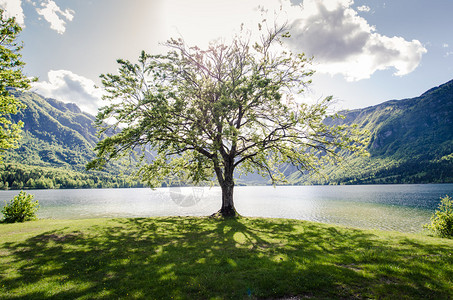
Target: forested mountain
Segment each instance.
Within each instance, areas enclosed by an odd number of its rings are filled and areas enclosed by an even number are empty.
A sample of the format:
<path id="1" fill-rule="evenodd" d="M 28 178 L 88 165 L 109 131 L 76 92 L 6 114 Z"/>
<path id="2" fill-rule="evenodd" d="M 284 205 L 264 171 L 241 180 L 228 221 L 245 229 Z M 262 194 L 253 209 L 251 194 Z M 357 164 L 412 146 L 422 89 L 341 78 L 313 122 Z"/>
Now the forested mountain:
<path id="1" fill-rule="evenodd" d="M 50 166 L 54 167 L 61 166 L 66 166 L 79 171 L 83 169 L 86 162 L 94 157 L 92 149 L 98 139 L 96 136 L 96 131 L 93 125 L 94 117 L 81 111 L 76 105 L 71 103 L 67 104 L 54 99 L 44 98 L 34 93 L 27 93 L 13 92 L 14 96 L 20 99 L 28 107 L 12 117 L 16 121 L 21 119 L 24 123 L 24 137 L 19 149 L 10 153 L 12 160 L 25 164 L 30 165 Z"/>
<path id="2" fill-rule="evenodd" d="M 5 164 L 1 167 L 0 188 L 60 188 L 97 187 L 113 187 L 137 185 L 128 181 L 125 176 L 120 175 L 124 168 L 119 164 L 112 164 L 103 172 L 95 171 L 85 172 L 85 166 L 88 161 L 94 158 L 93 148 L 98 140 L 93 123 L 95 119 L 92 115 L 82 112 L 74 103 L 64 103 L 55 99 L 45 98 L 35 93 L 11 91 L 13 95 L 21 100 L 27 107 L 17 114 L 10 117 L 16 121 L 20 120 L 24 121 L 23 137 L 19 148 L 8 152 L 5 158 Z"/>
<path id="3" fill-rule="evenodd" d="M 420 183 L 453 182 L 453 80 L 440 86 L 430 89 L 419 97 L 401 100 L 391 100 L 375 106 L 354 110 L 341 112 L 345 119 L 325 120 L 329 124 L 357 124 L 363 129 L 369 131 L 371 140 L 368 146 L 370 157 L 366 158 L 349 157 L 346 161 L 345 168 L 329 167 L 325 171 L 329 178 L 319 179 L 313 179 L 296 173 L 292 174 L 292 182 L 303 183 L 355 184 L 374 183 Z"/>
<path id="4" fill-rule="evenodd" d="M 370 140 L 368 148 L 371 157 L 348 157 L 343 167 L 329 166 L 323 171 L 328 177 L 314 177 L 303 175 L 288 167 L 286 172 L 292 184 L 355 184 L 378 183 L 420 183 L 453 182 L 453 80 L 428 91 L 416 98 L 388 101 L 378 105 L 360 109 L 341 112 L 345 119 L 325 120 L 329 124 L 356 124 L 369 132 Z M 104 171 L 85 171 L 85 164 L 94 157 L 93 148 L 97 141 L 96 130 L 93 126 L 94 117 L 81 111 L 76 105 L 42 97 L 34 93 L 11 92 L 28 106 L 18 114 L 11 116 L 16 120 L 22 120 L 25 124 L 22 142 L 18 149 L 7 152 L 4 165 L 0 167 L 0 188 L 60 188 L 140 186 L 139 182 L 132 182 L 120 175 L 126 168 L 119 163 L 112 164 Z M 253 174 L 237 182 L 241 184 L 265 184 L 266 180 Z"/>

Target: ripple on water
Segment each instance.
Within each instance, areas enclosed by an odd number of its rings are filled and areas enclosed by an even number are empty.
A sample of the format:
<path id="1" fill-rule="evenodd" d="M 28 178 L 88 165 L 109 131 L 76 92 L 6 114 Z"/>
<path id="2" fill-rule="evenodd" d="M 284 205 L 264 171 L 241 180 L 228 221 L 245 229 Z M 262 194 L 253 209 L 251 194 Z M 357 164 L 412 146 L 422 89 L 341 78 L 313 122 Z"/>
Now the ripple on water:
<path id="1" fill-rule="evenodd" d="M 429 222 L 430 217 L 440 201 L 440 197 L 447 195 L 453 196 L 453 184 L 433 184 L 431 185 L 380 185 L 358 186 L 293 186 L 283 187 L 259 186 L 237 187 L 235 191 L 235 204 L 239 213 L 248 216 L 299 219 L 364 228 L 371 228 L 409 232 L 418 232 L 422 230 L 422 225 Z M 199 188 L 183 187 L 176 189 L 162 188 L 153 190 L 149 189 L 123 189 L 35 190 L 30 191 L 40 203 L 41 207 L 38 213 L 39 218 L 75 218 L 122 217 L 179 216 L 183 215 L 202 216 L 210 215 L 220 208 L 221 198 L 220 187 L 203 188 L 202 193 Z M 4 205 L 4 200 L 11 200 L 19 191 L 0 191 L 0 207 Z M 181 203 L 180 199 L 191 199 L 197 195 L 197 201 Z M 176 198 L 174 193 L 179 193 Z"/>

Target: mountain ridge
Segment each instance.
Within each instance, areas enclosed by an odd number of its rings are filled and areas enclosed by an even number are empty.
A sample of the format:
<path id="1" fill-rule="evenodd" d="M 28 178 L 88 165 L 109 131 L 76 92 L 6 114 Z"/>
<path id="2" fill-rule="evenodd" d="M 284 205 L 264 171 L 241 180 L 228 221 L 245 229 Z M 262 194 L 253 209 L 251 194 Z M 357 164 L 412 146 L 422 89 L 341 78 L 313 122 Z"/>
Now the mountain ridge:
<path id="1" fill-rule="evenodd" d="M 328 169 L 329 182 L 321 180 L 316 183 L 346 184 L 351 183 L 418 183 L 441 182 L 453 182 L 453 174 L 451 162 L 444 158 L 453 155 L 453 80 L 430 89 L 417 97 L 398 100 L 390 100 L 376 105 L 354 110 L 339 112 L 345 119 L 326 119 L 326 125 L 358 124 L 359 128 L 370 132 L 370 141 L 367 147 L 370 154 L 370 158 L 358 158 L 350 157 L 349 168 L 354 171 Z M 301 182 L 311 182 L 306 178 L 299 177 Z M 409 168 L 413 168 L 413 172 L 409 172 Z M 435 172 L 440 172 L 436 176 Z"/>
<path id="2" fill-rule="evenodd" d="M 33 92 L 10 91 L 12 95 L 20 99 L 27 107 L 15 115 L 10 116 L 15 123 L 19 120 L 24 121 L 22 139 L 18 148 L 7 152 L 5 158 L 5 164 L 0 167 L 0 187 L 5 189 L 12 188 L 16 189 L 27 188 L 80 188 L 103 187 L 119 187 L 142 186 L 138 181 L 129 179 L 122 173 L 127 173 L 128 169 L 119 162 L 110 163 L 104 171 L 85 171 L 86 163 L 95 158 L 94 147 L 99 140 L 97 130 L 94 126 L 95 117 L 82 111 L 75 103 L 67 103 L 54 99 L 41 96 Z"/>
<path id="3" fill-rule="evenodd" d="M 359 128 L 370 132 L 370 141 L 367 147 L 370 154 L 368 158 L 351 156 L 347 157 L 344 167 L 328 166 L 322 171 L 327 177 L 312 177 L 288 167 L 286 171 L 290 184 L 352 184 L 453 182 L 453 79 L 451 81 L 430 89 L 417 97 L 398 100 L 389 100 L 379 104 L 363 108 L 338 112 L 345 118 L 325 119 L 327 125 L 357 124 Z M 95 117 L 83 111 L 74 103 L 67 103 L 51 98 L 46 98 L 32 92 L 11 92 L 28 106 L 18 114 L 10 117 L 15 121 L 20 120 L 25 122 L 23 138 L 19 148 L 8 152 L 5 161 L 10 162 L 7 167 L 3 167 L 0 179 L 0 188 L 87 187 L 131 186 L 132 184 L 119 175 L 126 169 L 119 163 L 112 163 L 106 171 L 85 171 L 85 164 L 96 156 L 92 149 L 99 140 L 96 129 L 93 125 Z M 237 184 L 268 184 L 266 180 L 252 174 L 244 178 L 237 179 Z M 27 186 L 28 179 L 26 175 L 28 171 L 34 179 L 44 177 L 48 185 Z M 64 172 L 81 179 L 77 184 L 66 181 L 58 181 L 58 177 L 65 177 Z M 139 186 L 136 181 L 132 186 Z M 108 184 L 109 179 L 114 183 Z"/>

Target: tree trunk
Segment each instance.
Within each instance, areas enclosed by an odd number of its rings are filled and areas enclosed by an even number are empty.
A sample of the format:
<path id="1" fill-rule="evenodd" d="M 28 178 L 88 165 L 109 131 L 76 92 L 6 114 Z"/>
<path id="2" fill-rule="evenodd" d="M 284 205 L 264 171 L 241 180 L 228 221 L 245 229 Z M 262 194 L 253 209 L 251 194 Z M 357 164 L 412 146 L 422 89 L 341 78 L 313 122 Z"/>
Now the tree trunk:
<path id="1" fill-rule="evenodd" d="M 216 213 L 212 215 L 220 214 L 223 218 L 234 217 L 237 215 L 236 211 L 234 207 L 233 197 L 234 185 L 234 176 L 233 178 L 234 170 L 234 158 L 229 160 L 227 156 L 224 162 L 224 169 L 222 170 L 217 161 L 214 161 L 214 169 L 216 173 L 217 178 L 222 191 L 222 204 L 221 209 Z"/>
<path id="2" fill-rule="evenodd" d="M 222 193 L 222 206 L 220 212 L 223 218 L 224 217 L 232 217 L 236 216 L 236 211 L 234 207 L 233 196 L 234 186 L 234 182 L 233 178 L 224 181 L 222 187 L 221 185 Z"/>

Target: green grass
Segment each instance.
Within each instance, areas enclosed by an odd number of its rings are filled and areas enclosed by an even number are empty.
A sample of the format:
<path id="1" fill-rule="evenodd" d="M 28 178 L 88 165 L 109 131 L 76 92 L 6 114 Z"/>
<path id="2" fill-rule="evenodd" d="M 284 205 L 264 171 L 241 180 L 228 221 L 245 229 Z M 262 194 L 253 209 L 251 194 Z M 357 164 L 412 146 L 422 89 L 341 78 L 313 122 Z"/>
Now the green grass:
<path id="1" fill-rule="evenodd" d="M 53 298 L 57 299 L 130 298 L 169 299 L 277 299 L 289 297 L 320 299 L 341 298 L 345 299 L 366 298 L 393 299 L 453 299 L 453 240 L 433 238 L 426 236 L 361 230 L 294 220 L 242 218 L 228 220 L 190 217 L 166 218 L 64 220 L 43 220 L 19 224 L 0 224 L 0 299 Z"/>

